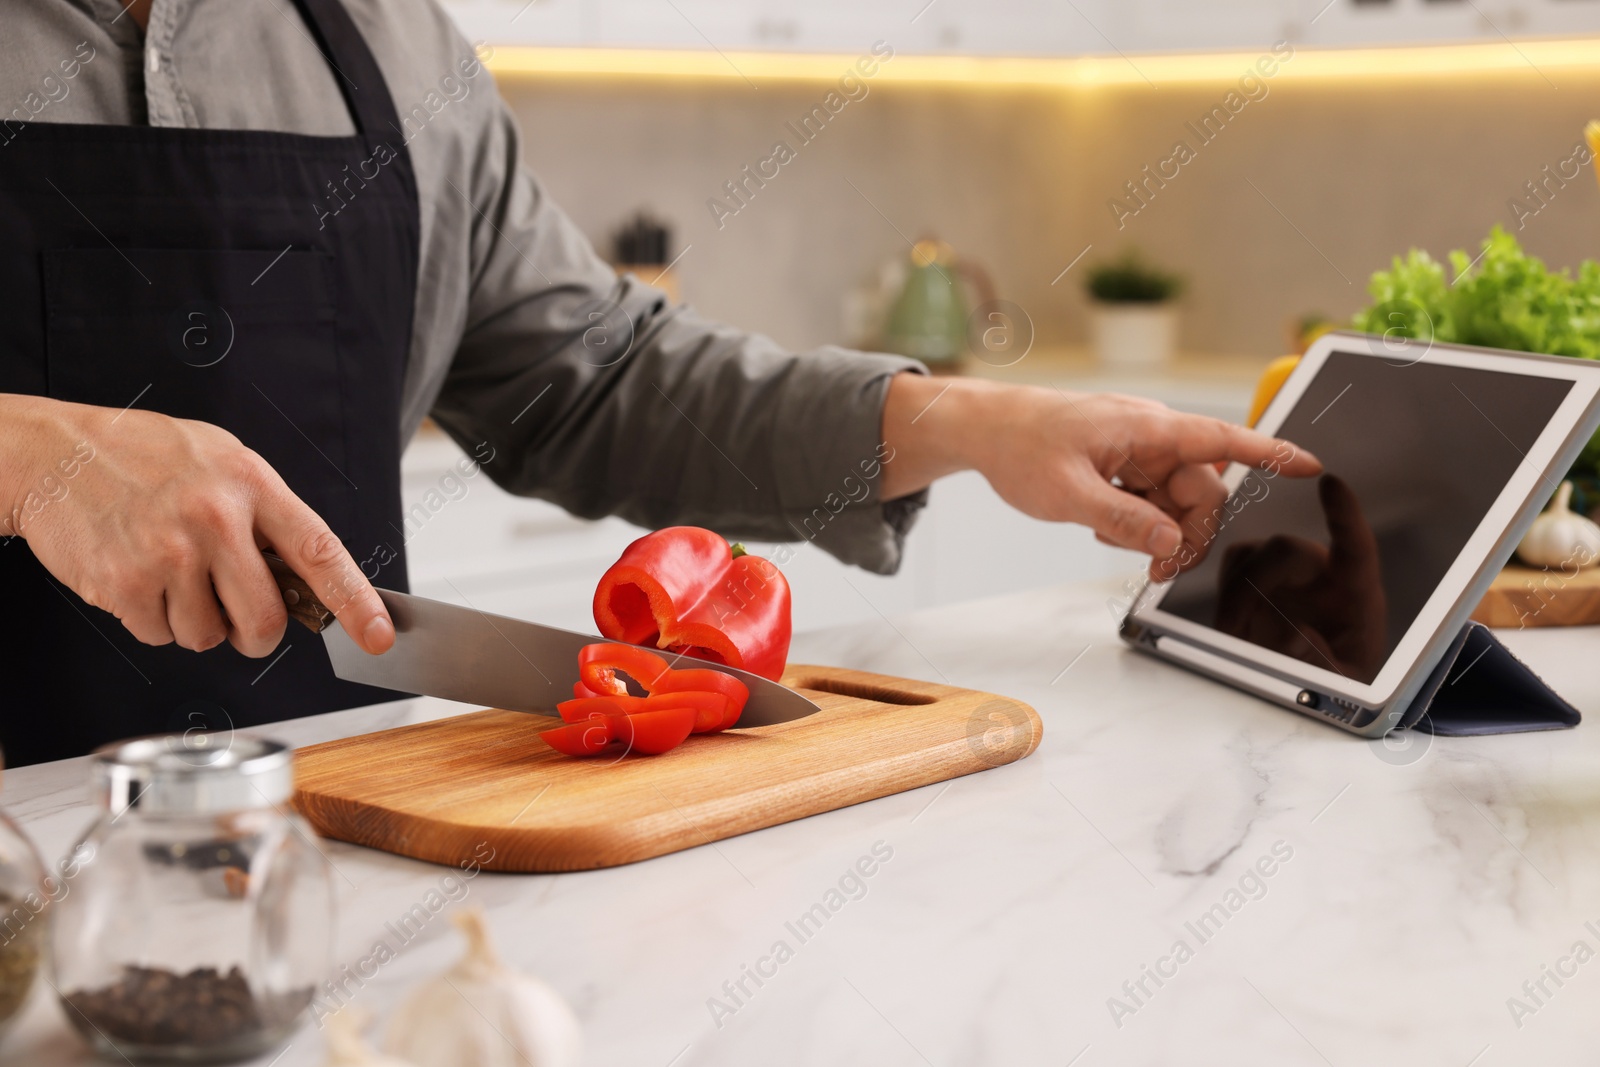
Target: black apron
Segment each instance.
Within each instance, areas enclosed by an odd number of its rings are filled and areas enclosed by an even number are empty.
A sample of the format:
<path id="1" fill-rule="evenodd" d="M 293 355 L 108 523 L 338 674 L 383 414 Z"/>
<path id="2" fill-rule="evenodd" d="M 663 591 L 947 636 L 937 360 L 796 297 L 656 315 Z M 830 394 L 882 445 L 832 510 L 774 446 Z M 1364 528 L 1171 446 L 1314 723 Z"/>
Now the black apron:
<path id="1" fill-rule="evenodd" d="M 320 137 L 270 132 L 34 123 L 0 150 L 0 390 L 121 409 L 131 406 L 223 426 L 260 454 L 334 530 L 369 576 L 389 588 L 406 589 L 399 474 L 401 391 L 412 327 L 419 244 L 419 213 L 414 173 L 393 103 L 373 56 L 339 0 L 294 0 L 339 83 L 358 131 L 353 137 Z M 240 728 L 389 699 L 397 694 L 336 680 L 320 640 L 294 623 L 273 656 L 249 660 L 225 644 L 204 653 L 141 644 L 111 615 L 86 604 L 41 567 L 21 537 L 0 539 L 0 663 L 0 745 L 9 766 L 67 757 L 118 738 L 172 730 Z M 91 440 L 78 456 L 66 455 L 34 505 L 72 508 L 73 477 L 102 460 Z"/>

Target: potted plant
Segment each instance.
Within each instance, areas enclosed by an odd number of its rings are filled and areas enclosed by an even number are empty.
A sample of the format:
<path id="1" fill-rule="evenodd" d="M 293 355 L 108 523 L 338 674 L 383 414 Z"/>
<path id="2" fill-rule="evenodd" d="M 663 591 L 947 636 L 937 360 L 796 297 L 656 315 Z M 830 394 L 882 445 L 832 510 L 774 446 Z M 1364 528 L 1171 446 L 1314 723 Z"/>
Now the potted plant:
<path id="1" fill-rule="evenodd" d="M 1091 268 L 1085 286 L 1092 303 L 1091 332 L 1097 359 L 1104 365 L 1127 367 L 1148 367 L 1168 362 L 1176 348 L 1177 317 L 1174 302 L 1182 287 L 1182 279 L 1151 267 L 1132 251 L 1117 261 Z"/>

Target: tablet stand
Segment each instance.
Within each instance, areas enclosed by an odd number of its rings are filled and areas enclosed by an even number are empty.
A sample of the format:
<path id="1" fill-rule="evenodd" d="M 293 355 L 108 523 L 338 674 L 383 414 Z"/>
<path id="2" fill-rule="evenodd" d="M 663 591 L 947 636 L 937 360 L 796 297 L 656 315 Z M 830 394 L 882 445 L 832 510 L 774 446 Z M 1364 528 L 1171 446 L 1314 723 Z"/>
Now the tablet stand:
<path id="1" fill-rule="evenodd" d="M 1469 621 L 1450 645 L 1398 725 L 1444 736 L 1463 736 L 1570 728 L 1581 722 L 1580 712 L 1556 693 L 1482 624 Z"/>

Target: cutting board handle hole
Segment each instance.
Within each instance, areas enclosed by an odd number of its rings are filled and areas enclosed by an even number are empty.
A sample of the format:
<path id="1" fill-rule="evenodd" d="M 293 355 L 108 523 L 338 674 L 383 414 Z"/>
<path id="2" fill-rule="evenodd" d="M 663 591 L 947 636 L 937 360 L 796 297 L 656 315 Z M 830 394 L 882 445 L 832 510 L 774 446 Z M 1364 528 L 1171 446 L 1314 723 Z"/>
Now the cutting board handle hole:
<path id="1" fill-rule="evenodd" d="M 909 692 L 872 684 L 825 677 L 802 677 L 795 684 L 795 688 L 805 689 L 847 697 L 894 705 L 912 706 L 934 704 L 938 698 L 930 695 Z"/>

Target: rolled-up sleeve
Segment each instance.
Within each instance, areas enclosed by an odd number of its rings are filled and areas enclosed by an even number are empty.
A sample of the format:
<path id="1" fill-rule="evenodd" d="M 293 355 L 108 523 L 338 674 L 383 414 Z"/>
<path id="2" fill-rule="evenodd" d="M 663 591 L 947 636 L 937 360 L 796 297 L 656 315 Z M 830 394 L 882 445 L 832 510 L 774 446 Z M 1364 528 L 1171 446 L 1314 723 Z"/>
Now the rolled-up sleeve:
<path id="1" fill-rule="evenodd" d="M 826 347 L 796 354 L 766 338 L 707 320 L 631 276 L 619 279 L 520 163 L 519 133 L 502 103 L 470 168 L 471 190 L 456 190 L 472 201 L 471 290 L 463 337 L 431 410 L 437 422 L 465 449 L 491 458 L 484 467 L 497 483 L 513 493 L 547 499 L 582 517 L 618 515 L 648 528 L 687 523 L 715 529 L 728 537 L 772 541 L 808 540 L 845 561 L 884 574 L 898 568 L 906 534 L 926 494 L 885 502 L 877 494 L 882 467 L 894 460 L 881 436 L 882 410 L 890 378 L 921 366 L 911 360 Z"/>

